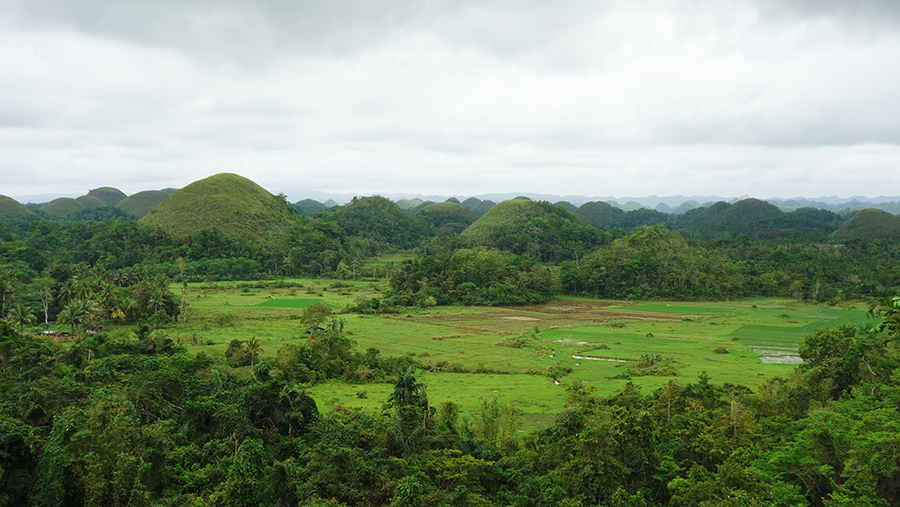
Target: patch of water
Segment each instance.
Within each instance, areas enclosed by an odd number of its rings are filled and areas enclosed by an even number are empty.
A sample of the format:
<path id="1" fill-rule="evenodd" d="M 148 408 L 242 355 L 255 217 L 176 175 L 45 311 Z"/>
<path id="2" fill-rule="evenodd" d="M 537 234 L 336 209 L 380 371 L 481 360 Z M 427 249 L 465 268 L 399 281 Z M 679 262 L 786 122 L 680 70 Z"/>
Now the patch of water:
<path id="1" fill-rule="evenodd" d="M 602 361 L 617 362 L 626 363 L 629 361 L 622 359 L 611 358 L 597 357 L 577 355 L 572 355 L 572 358 L 579 359 L 591 360 Z"/>
<path id="2" fill-rule="evenodd" d="M 778 347 L 771 346 L 767 347 L 749 347 L 756 353 L 760 355 L 760 361 L 765 364 L 803 364 L 804 362 L 800 357 L 796 349 L 787 347 Z"/>
<path id="3" fill-rule="evenodd" d="M 590 345 L 593 343 L 586 341 L 576 341 L 572 339 L 566 338 L 562 339 L 558 339 L 554 342 L 561 343 L 573 344 L 582 345 Z"/>

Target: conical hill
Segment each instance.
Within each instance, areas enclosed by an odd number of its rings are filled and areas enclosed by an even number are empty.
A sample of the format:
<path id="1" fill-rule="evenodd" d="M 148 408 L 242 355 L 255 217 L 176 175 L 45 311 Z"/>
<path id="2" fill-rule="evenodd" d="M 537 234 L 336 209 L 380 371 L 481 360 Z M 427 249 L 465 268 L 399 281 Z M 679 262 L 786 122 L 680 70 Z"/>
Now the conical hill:
<path id="1" fill-rule="evenodd" d="M 151 208 L 158 205 L 175 192 L 175 189 L 166 189 L 162 190 L 150 190 L 138 192 L 123 199 L 115 206 L 136 217 L 140 218 L 147 214 Z"/>
<path id="2" fill-rule="evenodd" d="M 20 203 L 12 198 L 4 195 L 0 195 L 0 217 L 20 217 L 33 216 L 33 213 Z"/>
<path id="3" fill-rule="evenodd" d="M 55 199 L 41 205 L 39 209 L 46 214 L 62 217 L 66 217 L 82 210 L 86 209 L 85 206 L 73 198 L 64 197 Z"/>
<path id="4" fill-rule="evenodd" d="M 283 199 L 274 196 L 251 180 L 235 174 L 221 173 L 195 182 L 175 192 L 149 211 L 139 222 L 159 226 L 176 236 L 187 237 L 200 230 L 215 228 L 232 238 L 252 242 L 264 247 L 271 246 L 285 240 L 291 229 L 297 222 L 298 216 Z"/>
<path id="5" fill-rule="evenodd" d="M 831 239 L 838 240 L 858 240 L 869 241 L 883 239 L 896 241 L 900 239 L 900 217 L 878 209 L 862 209 L 849 219 L 830 235 Z"/>
<path id="6" fill-rule="evenodd" d="M 120 190 L 112 187 L 100 187 L 89 191 L 87 195 L 90 196 L 96 197 L 102 201 L 105 206 L 114 206 L 127 197 L 126 194 Z"/>
<path id="7" fill-rule="evenodd" d="M 485 246 L 527 255 L 538 260 L 556 262 L 570 258 L 574 254 L 573 249 L 562 248 L 561 245 L 579 244 L 589 249 L 598 243 L 602 233 L 597 229 L 585 223 L 561 207 L 549 203 L 515 199 L 502 202 L 493 207 L 460 234 L 461 239 L 470 246 Z"/>

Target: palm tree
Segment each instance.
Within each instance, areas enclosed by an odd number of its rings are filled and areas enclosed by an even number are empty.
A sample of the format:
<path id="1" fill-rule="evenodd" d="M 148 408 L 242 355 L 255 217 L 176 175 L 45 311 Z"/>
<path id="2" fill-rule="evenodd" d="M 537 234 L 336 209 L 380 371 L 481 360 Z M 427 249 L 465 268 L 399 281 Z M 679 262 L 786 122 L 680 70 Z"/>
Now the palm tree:
<path id="1" fill-rule="evenodd" d="M 344 327 L 347 322 L 345 319 L 338 317 L 332 319 L 329 325 L 331 331 L 335 331 L 343 333 Z"/>
<path id="2" fill-rule="evenodd" d="M 152 293 L 148 301 L 148 305 L 152 308 L 154 313 L 159 311 L 165 304 L 165 299 L 163 293 L 161 289 L 157 288 Z"/>
<path id="3" fill-rule="evenodd" d="M 242 344 L 242 348 L 245 354 L 249 356 L 250 360 L 251 368 L 255 363 L 255 359 L 258 355 L 262 353 L 261 342 L 258 338 L 252 337 Z"/>
<path id="4" fill-rule="evenodd" d="M 33 311 L 20 303 L 18 303 L 12 308 L 11 308 L 7 315 L 6 320 L 10 325 L 18 326 L 19 330 L 19 334 L 22 334 L 25 324 L 34 324 L 37 320 Z"/>
<path id="5" fill-rule="evenodd" d="M 84 330 L 87 326 L 93 320 L 97 305 L 95 301 L 87 299 L 75 299 L 65 307 L 63 309 L 58 316 L 57 322 L 61 325 L 71 325 L 74 333 L 78 330 L 83 334 Z"/>

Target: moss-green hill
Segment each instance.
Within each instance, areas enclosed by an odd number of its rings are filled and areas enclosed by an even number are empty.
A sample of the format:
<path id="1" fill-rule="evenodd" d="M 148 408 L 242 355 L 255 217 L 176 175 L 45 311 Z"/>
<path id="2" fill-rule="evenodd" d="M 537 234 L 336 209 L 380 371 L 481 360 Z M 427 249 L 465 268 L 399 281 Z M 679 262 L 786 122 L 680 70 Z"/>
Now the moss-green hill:
<path id="1" fill-rule="evenodd" d="M 395 203 L 400 209 L 404 210 L 408 210 L 420 206 L 424 202 L 418 198 L 412 199 L 398 199 Z"/>
<path id="2" fill-rule="evenodd" d="M 583 221 L 596 227 L 609 228 L 620 226 L 624 215 L 623 211 L 610 205 L 609 203 L 601 201 L 592 201 L 584 204 L 576 210 L 575 215 Z"/>
<path id="3" fill-rule="evenodd" d="M 175 189 L 166 189 L 162 190 L 151 190 L 139 192 L 125 198 L 115 206 L 136 217 L 140 218 L 147 214 L 151 208 L 158 205 L 175 192 Z"/>
<path id="4" fill-rule="evenodd" d="M 583 222 L 563 208 L 546 202 L 538 202 L 527 200 L 507 200 L 496 205 L 462 232 L 460 237 L 469 246 L 485 246 L 527 255 L 538 260 L 556 262 L 581 254 L 599 243 L 603 235 L 599 230 Z"/>
<path id="5" fill-rule="evenodd" d="M 751 236 L 764 237 L 775 235 L 790 225 L 790 220 L 778 207 L 760 199 L 748 198 L 731 204 L 724 202 L 717 202 L 704 209 L 682 215 L 685 230 L 703 234 L 716 233 L 720 235 L 747 234 Z"/>
<path id="6" fill-rule="evenodd" d="M 88 194 L 74 199 L 81 204 L 86 208 L 96 208 L 108 206 L 109 205 L 96 196 Z"/>
<path id="7" fill-rule="evenodd" d="M 28 210 L 25 206 L 10 197 L 4 195 L 0 195 L 0 216 L 5 217 L 20 217 L 33 216 L 32 212 Z"/>
<path id="8" fill-rule="evenodd" d="M 900 240 L 900 217 L 877 209 L 864 209 L 855 214 L 829 236 L 834 240 L 857 240 L 870 241 L 878 239 Z"/>
<path id="9" fill-rule="evenodd" d="M 416 213 L 417 216 L 428 222 L 432 225 L 439 231 L 446 231 L 459 233 L 475 221 L 478 217 L 474 212 L 464 207 L 460 203 L 449 202 L 432 203 L 425 206 Z"/>
<path id="10" fill-rule="evenodd" d="M 87 195 L 95 197 L 102 201 L 105 206 L 114 206 L 127 197 L 125 193 L 113 187 L 102 187 L 90 190 Z"/>
<path id="11" fill-rule="evenodd" d="M 425 237 L 425 228 L 419 219 L 410 215 L 388 199 L 380 196 L 370 196 L 366 197 L 355 197 L 348 203 L 338 208 L 324 219 L 336 222 L 348 235 L 369 239 L 396 247 L 403 248 L 411 248 L 419 245 L 420 241 Z"/>
<path id="12" fill-rule="evenodd" d="M 291 229 L 297 222 L 299 217 L 286 202 L 274 196 L 251 180 L 235 174 L 221 173 L 195 182 L 175 192 L 141 218 L 140 222 L 148 225 L 159 226 L 177 236 L 186 237 L 200 230 L 215 228 L 233 238 L 266 247 L 285 241 Z"/>
<path id="13" fill-rule="evenodd" d="M 43 204 L 39 209 L 46 214 L 61 217 L 67 217 L 79 211 L 86 209 L 84 205 L 72 198 L 59 198 Z"/>
<path id="14" fill-rule="evenodd" d="M 483 201 L 475 197 L 472 197 L 467 199 L 461 203 L 464 207 L 476 213 L 479 217 L 482 216 L 493 207 L 497 204 L 490 200 L 485 200 Z"/>

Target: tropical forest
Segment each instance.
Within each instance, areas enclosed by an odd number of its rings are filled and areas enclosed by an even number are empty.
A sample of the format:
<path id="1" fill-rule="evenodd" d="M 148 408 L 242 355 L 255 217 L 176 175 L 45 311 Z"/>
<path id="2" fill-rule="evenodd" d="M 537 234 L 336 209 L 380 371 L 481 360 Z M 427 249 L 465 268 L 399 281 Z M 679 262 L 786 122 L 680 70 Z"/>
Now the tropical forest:
<path id="1" fill-rule="evenodd" d="M 900 218 L 890 206 L 835 209 L 747 198 L 666 209 L 594 201 L 577 204 L 520 198 L 500 200 L 450 197 L 439 202 L 359 195 L 342 204 L 308 199 L 294 203 L 239 175 L 222 173 L 173 189 L 147 190 L 129 196 L 111 186 L 95 189 L 80 197 L 24 204 L 0 195 L 0 506 L 240 506 L 393 507 L 900 506 Z"/>

